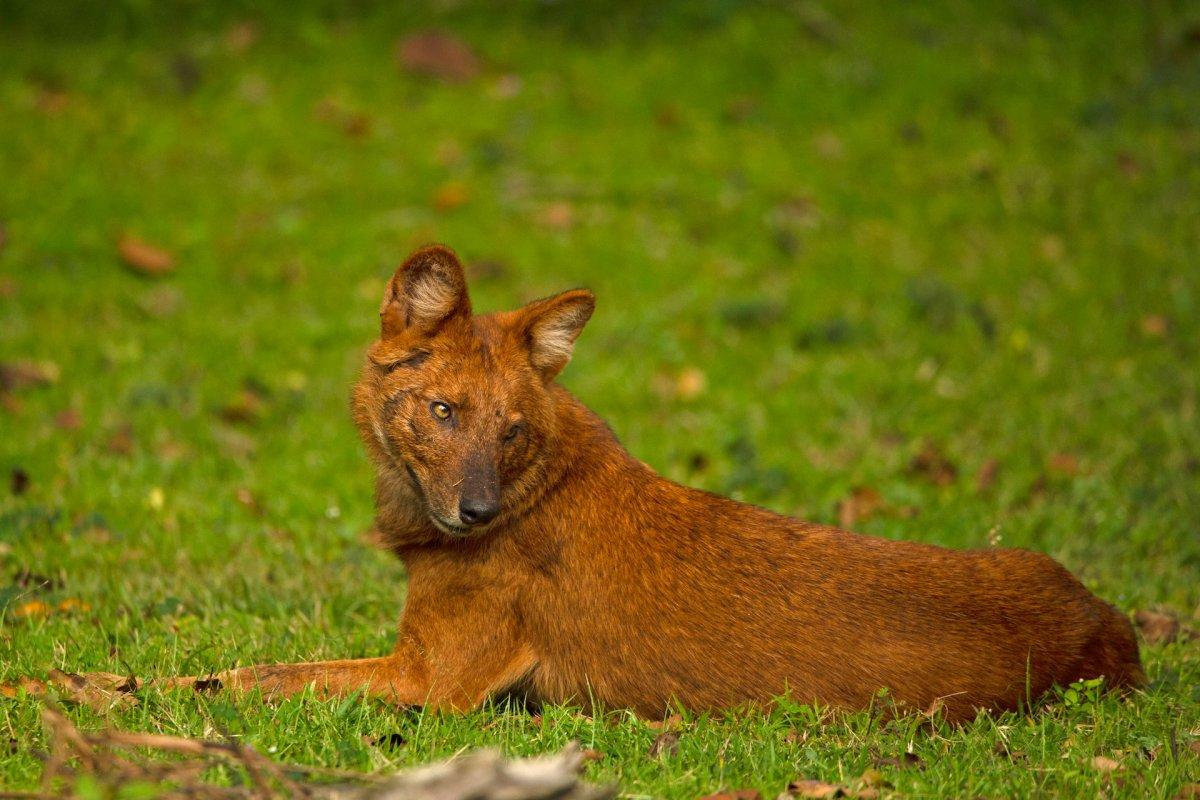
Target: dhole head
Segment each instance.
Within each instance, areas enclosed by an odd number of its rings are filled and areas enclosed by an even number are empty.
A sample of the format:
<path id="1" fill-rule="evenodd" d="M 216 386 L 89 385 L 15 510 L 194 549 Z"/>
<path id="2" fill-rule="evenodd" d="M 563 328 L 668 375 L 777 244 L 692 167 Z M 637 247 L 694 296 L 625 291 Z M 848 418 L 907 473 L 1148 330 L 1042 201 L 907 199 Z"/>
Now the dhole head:
<path id="1" fill-rule="evenodd" d="M 546 449 L 557 436 L 550 384 L 570 359 L 575 340 L 593 312 L 594 296 L 586 290 L 571 290 L 510 312 L 473 316 L 462 266 L 450 249 L 434 245 L 414 252 L 397 270 L 387 286 L 380 311 L 382 335 L 371 346 L 353 398 L 355 421 L 373 459 L 382 469 L 393 471 L 396 481 L 443 535 L 478 533 L 521 507 L 544 478 Z"/>

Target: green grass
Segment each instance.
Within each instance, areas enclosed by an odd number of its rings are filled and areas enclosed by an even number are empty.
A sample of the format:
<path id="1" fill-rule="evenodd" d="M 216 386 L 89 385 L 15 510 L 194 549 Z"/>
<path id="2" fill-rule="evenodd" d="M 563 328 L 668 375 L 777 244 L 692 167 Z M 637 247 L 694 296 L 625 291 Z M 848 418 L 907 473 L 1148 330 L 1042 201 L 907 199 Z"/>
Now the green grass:
<path id="1" fill-rule="evenodd" d="M 418 11 L 287 9 L 249 13 L 205 7 L 88 9 L 0 2 L 0 359 L 56 363 L 58 382 L 11 393 L 0 412 L 0 468 L 28 473 L 28 491 L 0 495 L 0 682 L 57 668 L 157 675 L 268 661 L 378 654 L 388 649 L 406 585 L 400 564 L 362 541 L 371 523 L 371 474 L 347 414 L 347 398 L 387 275 L 414 244 L 444 240 L 475 266 L 475 306 L 496 309 L 578 284 L 594 288 L 600 303 L 563 381 L 611 424 L 632 452 L 674 479 L 829 523 L 854 487 L 873 487 L 892 509 L 856 523 L 865 532 L 960 547 L 1015 545 L 1050 552 L 1123 610 L 1165 605 L 1189 618 L 1200 602 L 1200 440 L 1197 409 L 1200 291 L 1200 11 L 1175 4 L 930 3 L 916 9 L 841 1 L 741 8 L 711 1 L 658 11 L 532 3 L 498 18 L 467 2 Z M 689 719 L 675 755 L 648 757 L 653 731 L 625 715 L 599 721 L 548 708 L 539 727 L 526 713 L 496 708 L 452 718 L 302 697 L 266 707 L 250 698 L 144 695 L 139 707 L 102 718 L 75 708 L 78 723 L 201 736 L 225 729 L 286 762 L 389 770 L 484 744 L 521 754 L 554 750 L 572 737 L 607 754 L 588 773 L 632 796 L 684 797 L 752 785 L 771 798 L 798 776 L 845 782 L 911 748 L 919 764 L 881 768 L 900 796 L 1169 796 L 1200 777 L 1200 645 L 1145 648 L 1150 687 L 1135 698 L 1053 704 L 1045 713 L 984 718 L 959 730 L 857 714 L 819 726 L 811 709 Z M 487 65 L 479 80 L 447 86 L 398 71 L 392 49 L 403 32 L 428 24 L 449 27 L 474 45 Z M 34 787 L 44 740 L 35 699 L 0 699 L 0 786 Z M 130 231 L 177 254 L 176 273 L 154 282 L 121 268 L 114 242 Z M 908 468 L 927 443 L 943 452 L 957 473 L 941 487 Z M 29 619 L 13 613 L 23 602 L 82 599 L 91 611 Z M 262 408 L 232 423 L 221 412 L 249 388 Z M 258 40 L 240 52 L 225 33 L 242 18 L 258 26 Z M 48 590 L 17 586 L 21 569 L 61 580 Z M 363 741 L 393 731 L 408 742 L 389 751 Z M 450 209 L 433 201 L 448 184 L 466 200 Z M 132 451 L 115 453 L 109 441 L 128 426 Z M 1110 776 L 1091 765 L 1096 754 L 1121 761 Z M 695 369 L 705 380 L 681 394 L 679 376 Z M 996 480 L 981 488 L 976 475 L 994 459 Z M 344 122 L 360 113 L 368 131 L 350 136 Z M 66 409 L 79 413 L 76 429 L 55 422 Z"/>

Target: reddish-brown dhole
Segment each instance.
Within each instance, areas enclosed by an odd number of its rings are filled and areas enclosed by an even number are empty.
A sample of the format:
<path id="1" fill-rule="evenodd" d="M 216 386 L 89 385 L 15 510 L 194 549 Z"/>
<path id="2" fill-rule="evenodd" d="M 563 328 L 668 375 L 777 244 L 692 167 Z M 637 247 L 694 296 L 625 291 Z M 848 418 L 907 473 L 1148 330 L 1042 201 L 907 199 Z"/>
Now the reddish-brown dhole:
<path id="1" fill-rule="evenodd" d="M 1011 709 L 1055 686 L 1104 675 L 1110 686 L 1132 687 L 1144 681 L 1131 623 L 1048 556 L 1023 550 L 953 551 L 934 546 L 865 536 L 798 520 L 670 482 L 625 451 L 605 423 L 555 382 L 595 304 L 591 292 L 576 289 L 506 313 L 473 315 L 461 264 L 449 249 L 434 246 L 417 251 L 396 271 L 383 296 L 381 338 L 371 345 L 353 397 L 354 418 L 377 470 L 377 529 L 408 569 L 408 592 L 394 652 L 377 658 L 241 668 L 218 676 L 223 684 L 289 694 L 310 685 L 325 693 L 363 692 L 399 703 L 468 710 L 496 694 L 515 690 L 544 703 L 593 703 L 655 717 L 676 704 L 695 710 L 768 703 L 778 695 L 845 709 L 865 708 L 882 687 L 903 707 L 940 707 L 950 720 L 968 719 L 980 709 Z"/>

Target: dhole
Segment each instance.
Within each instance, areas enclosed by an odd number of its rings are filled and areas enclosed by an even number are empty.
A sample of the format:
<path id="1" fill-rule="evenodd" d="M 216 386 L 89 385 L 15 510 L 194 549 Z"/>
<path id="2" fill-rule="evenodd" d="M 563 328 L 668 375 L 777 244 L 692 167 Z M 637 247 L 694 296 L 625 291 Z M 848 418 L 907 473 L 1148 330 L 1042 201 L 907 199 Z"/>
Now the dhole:
<path id="1" fill-rule="evenodd" d="M 377 470 L 377 529 L 408 569 L 408 592 L 394 652 L 384 657 L 237 669 L 217 676 L 225 685 L 291 694 L 311 684 L 324 693 L 364 692 L 399 703 L 469 710 L 496 693 L 517 691 L 544 703 L 593 703 L 656 717 L 675 704 L 697 710 L 768 702 L 778 696 L 847 709 L 865 708 L 882 687 L 903 707 L 940 706 L 948 719 L 963 720 L 983 709 L 1011 709 L 1054 686 L 1103 675 L 1113 687 L 1139 686 L 1144 680 L 1131 623 L 1049 557 L 1024 550 L 953 551 L 934 546 L 869 537 L 798 520 L 670 482 L 625 451 L 606 424 L 555 382 L 595 305 L 592 293 L 577 289 L 504 313 L 473 315 L 461 264 L 450 250 L 436 246 L 416 251 L 394 274 L 383 298 L 381 338 L 372 344 L 353 396 L 354 419 Z"/>

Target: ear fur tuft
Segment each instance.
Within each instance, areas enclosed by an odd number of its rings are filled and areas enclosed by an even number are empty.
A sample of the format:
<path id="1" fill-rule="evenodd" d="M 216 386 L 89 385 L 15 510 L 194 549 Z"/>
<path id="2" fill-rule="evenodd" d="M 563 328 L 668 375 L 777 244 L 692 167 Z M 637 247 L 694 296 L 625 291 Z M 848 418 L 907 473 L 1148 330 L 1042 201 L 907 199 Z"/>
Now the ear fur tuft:
<path id="1" fill-rule="evenodd" d="M 426 336 L 433 333 L 450 318 L 457 315 L 469 316 L 471 312 L 463 267 L 453 251 L 443 245 L 433 245 L 415 251 L 398 269 L 389 283 L 380 311 L 382 338 L 386 339 L 409 333 Z"/>
<path id="2" fill-rule="evenodd" d="M 551 380 L 564 368 L 571 358 L 575 341 L 594 311 L 595 299 L 591 291 L 576 289 L 533 303 L 521 310 L 531 365 L 547 380 Z"/>

